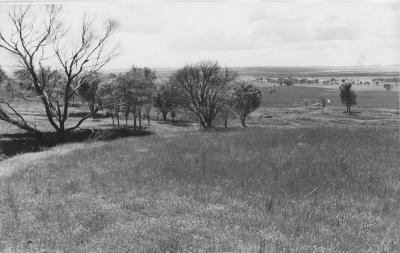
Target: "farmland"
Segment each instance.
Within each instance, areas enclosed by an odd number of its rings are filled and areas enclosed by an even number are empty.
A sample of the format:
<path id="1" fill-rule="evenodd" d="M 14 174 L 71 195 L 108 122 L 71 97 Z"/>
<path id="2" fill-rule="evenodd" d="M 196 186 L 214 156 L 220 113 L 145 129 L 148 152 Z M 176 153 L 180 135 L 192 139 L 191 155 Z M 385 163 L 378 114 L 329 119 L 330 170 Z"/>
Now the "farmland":
<path id="1" fill-rule="evenodd" d="M 145 129 L 155 134 L 141 137 L 129 137 L 113 140 L 65 144 L 37 153 L 22 154 L 0 162 L 0 169 L 3 173 L 0 197 L 0 251 L 41 251 L 39 250 L 74 252 L 177 252 L 181 251 L 270 252 L 391 252 L 400 250 L 400 213 L 399 184 L 400 150 L 398 124 L 399 94 L 397 90 L 356 90 L 358 104 L 351 115 L 346 114 L 339 100 L 337 88 L 317 87 L 281 87 L 265 86 L 262 90 L 263 100 L 259 109 L 252 113 L 247 128 L 242 128 L 237 120 L 230 120 L 229 128 L 217 127 L 213 130 L 201 130 L 196 123 L 186 119 L 185 124 L 161 121 L 156 111 L 152 110 L 152 122 Z M 40 107 L 21 105 L 38 127 L 48 127 Z M 100 118 L 95 121 L 88 120 L 81 128 L 108 128 L 112 127 L 110 118 Z M 320 96 L 331 100 L 322 114 L 320 107 L 312 105 Z M 2 128 L 10 139 L 18 131 L 1 123 Z M 83 105 L 75 107 L 72 112 L 88 110 Z M 304 100 L 309 100 L 311 104 L 305 105 Z"/>

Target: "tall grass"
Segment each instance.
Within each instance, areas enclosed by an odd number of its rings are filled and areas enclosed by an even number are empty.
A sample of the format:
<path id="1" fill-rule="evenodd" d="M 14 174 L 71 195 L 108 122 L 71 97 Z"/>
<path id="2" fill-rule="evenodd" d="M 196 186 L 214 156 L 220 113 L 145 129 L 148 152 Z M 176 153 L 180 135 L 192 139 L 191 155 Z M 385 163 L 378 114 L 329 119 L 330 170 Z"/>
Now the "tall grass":
<path id="1" fill-rule="evenodd" d="M 239 131 L 190 133 L 168 138 L 154 136 L 113 141 L 104 145 L 37 162 L 9 178 L 2 192 L 0 211 L 1 225 L 0 250 L 10 249 L 23 251 L 44 249 L 78 252 L 171 252 L 205 250 L 213 251 L 272 252 L 330 252 L 344 251 L 359 252 L 400 251 L 399 195 L 400 191 L 400 154 L 398 130 L 389 128 L 328 128 L 281 129 L 243 129 Z"/>

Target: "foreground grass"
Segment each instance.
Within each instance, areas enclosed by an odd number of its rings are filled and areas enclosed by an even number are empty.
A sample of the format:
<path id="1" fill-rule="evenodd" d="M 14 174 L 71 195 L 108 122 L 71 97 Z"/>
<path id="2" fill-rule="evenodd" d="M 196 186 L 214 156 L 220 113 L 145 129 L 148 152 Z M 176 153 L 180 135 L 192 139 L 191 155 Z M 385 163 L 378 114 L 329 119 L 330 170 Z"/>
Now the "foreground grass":
<path id="1" fill-rule="evenodd" d="M 391 252 L 400 250 L 400 198 L 400 154 L 398 129 L 358 128 L 248 129 L 221 132 L 204 132 L 165 138 L 154 136 L 117 140 L 98 146 L 40 160 L 27 166 L 2 182 L 0 205 L 0 251 L 38 251 L 42 250 L 74 252 L 171 252 L 205 250 L 210 251 L 275 252 Z"/>

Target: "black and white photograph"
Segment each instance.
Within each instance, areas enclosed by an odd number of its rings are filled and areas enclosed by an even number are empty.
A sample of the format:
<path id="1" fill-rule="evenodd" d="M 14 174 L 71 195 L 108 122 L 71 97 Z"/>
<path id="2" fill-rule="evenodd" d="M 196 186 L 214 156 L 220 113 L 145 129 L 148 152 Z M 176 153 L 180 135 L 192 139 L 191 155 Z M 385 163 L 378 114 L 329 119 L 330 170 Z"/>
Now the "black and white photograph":
<path id="1" fill-rule="evenodd" d="M 0 0 L 0 253 L 66 252 L 113 253 L 125 252 L 152 253 L 257 253 L 400 252 L 400 0 L 116 0 L 67 0 L 63 1 L 25 0 L 18 1 Z"/>

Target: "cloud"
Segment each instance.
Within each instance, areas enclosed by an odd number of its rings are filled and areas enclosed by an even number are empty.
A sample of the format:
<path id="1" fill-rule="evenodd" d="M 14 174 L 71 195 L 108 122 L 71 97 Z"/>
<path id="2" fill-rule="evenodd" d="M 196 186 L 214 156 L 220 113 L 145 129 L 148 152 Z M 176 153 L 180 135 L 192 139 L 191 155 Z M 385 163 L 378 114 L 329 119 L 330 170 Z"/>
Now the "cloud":
<path id="1" fill-rule="evenodd" d="M 398 4 L 390 2 L 367 2 L 315 1 L 311 2 L 301 1 L 289 2 L 285 1 L 273 2 L 254 1 L 249 3 L 225 1 L 211 2 L 207 1 L 197 2 L 169 1 L 165 2 L 153 1 L 148 2 L 140 1 L 132 3 L 122 2 L 73 3 L 64 4 L 66 22 L 78 22 L 85 12 L 96 17 L 100 23 L 108 18 L 117 19 L 120 24 L 120 28 L 113 41 L 120 41 L 123 53 L 108 65 L 109 69 L 135 65 L 164 66 L 177 66 L 207 58 L 218 60 L 227 65 L 308 65 L 312 64 L 325 65 L 336 65 L 357 64 L 360 55 L 364 55 L 370 64 L 384 64 L 399 63 L 400 18 Z M 0 22 L 0 27 L 7 28 L 7 24 Z M 5 16 L 0 16 L 1 22 Z"/>
<path id="2" fill-rule="evenodd" d="M 317 28 L 315 31 L 315 35 L 313 39 L 316 40 L 353 40 L 360 39 L 363 37 L 362 36 L 359 32 L 359 31 L 350 26 L 332 26 L 334 27 L 322 28 Z"/>
<path id="3" fill-rule="evenodd" d="M 398 1 L 394 1 L 394 3 L 393 1 L 391 5 L 392 9 L 396 10 L 400 10 L 400 2 Z"/>

